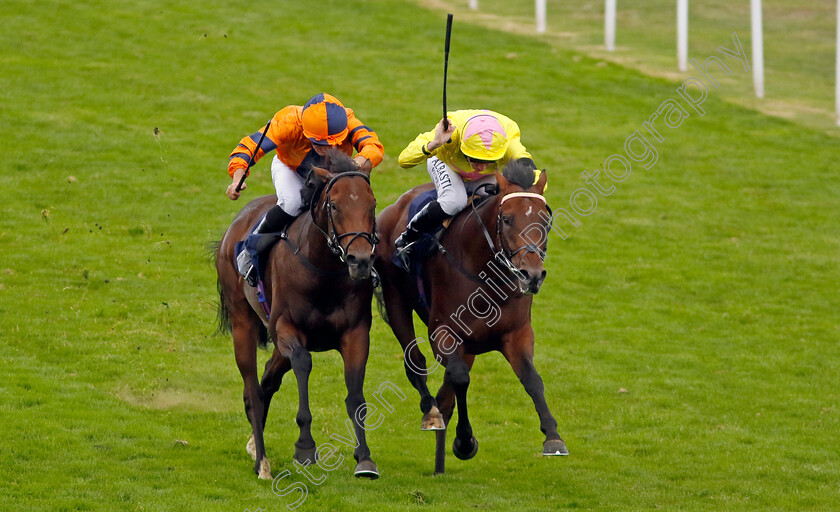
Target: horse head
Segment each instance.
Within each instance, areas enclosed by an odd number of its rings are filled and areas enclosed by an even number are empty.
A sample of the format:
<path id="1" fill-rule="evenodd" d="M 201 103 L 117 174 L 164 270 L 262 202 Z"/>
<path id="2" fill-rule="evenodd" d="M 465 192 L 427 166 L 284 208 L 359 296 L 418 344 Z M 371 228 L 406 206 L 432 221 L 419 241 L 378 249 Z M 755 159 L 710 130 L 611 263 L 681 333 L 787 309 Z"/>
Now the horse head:
<path id="1" fill-rule="evenodd" d="M 505 166 L 504 171 L 495 173 L 499 190 L 499 203 L 496 234 L 496 261 L 505 266 L 517 279 L 520 291 L 524 294 L 537 294 L 546 276 L 544 265 L 547 237 L 551 215 L 543 195 L 547 180 L 546 171 L 541 173 L 538 180 L 535 180 L 535 172 L 530 166 L 520 161 L 514 161 Z"/>
<path id="2" fill-rule="evenodd" d="M 312 166 L 314 176 L 319 182 L 319 192 L 311 207 L 315 224 L 326 237 L 330 250 L 347 264 L 350 277 L 357 281 L 369 278 L 371 274 L 373 252 L 378 241 L 376 233 L 375 216 L 376 200 L 370 185 L 369 172 L 362 172 L 350 157 L 336 149 L 331 149 L 327 154 L 325 167 Z"/>

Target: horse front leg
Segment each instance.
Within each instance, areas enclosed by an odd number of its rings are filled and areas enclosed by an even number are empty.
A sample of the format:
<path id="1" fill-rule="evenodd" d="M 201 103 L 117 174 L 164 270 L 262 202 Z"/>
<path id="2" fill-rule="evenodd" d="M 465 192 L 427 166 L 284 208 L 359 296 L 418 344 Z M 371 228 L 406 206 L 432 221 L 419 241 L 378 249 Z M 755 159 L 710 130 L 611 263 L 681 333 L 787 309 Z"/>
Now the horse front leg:
<path id="1" fill-rule="evenodd" d="M 557 423 L 550 411 L 544 396 L 544 384 L 533 363 L 534 345 L 534 334 L 532 328 L 528 326 L 503 338 L 502 351 L 526 391 L 532 399 L 540 420 L 540 429 L 546 436 L 543 446 L 543 456 L 564 456 L 569 454 L 564 442 L 557 430 Z"/>
<path id="2" fill-rule="evenodd" d="M 469 373 L 474 357 L 465 355 L 462 348 L 458 347 L 454 353 L 448 355 L 446 362 L 446 369 L 443 383 L 438 394 L 438 401 L 441 405 L 444 418 L 448 425 L 455 405 L 458 410 L 458 420 L 456 428 L 456 434 L 452 447 L 454 455 L 461 460 L 468 460 L 474 457 L 478 450 L 478 444 L 473 434 L 469 420 L 466 397 L 470 381 Z M 445 454 L 446 430 L 436 432 L 435 474 L 445 473 Z"/>
<path id="3" fill-rule="evenodd" d="M 312 417 L 309 402 L 309 392 L 308 387 L 312 366 L 312 356 L 304 344 L 305 338 L 293 325 L 281 317 L 277 319 L 271 336 L 276 340 L 275 344 L 282 356 L 288 359 L 298 384 L 299 404 L 296 421 L 300 431 L 299 437 L 295 444 L 295 453 L 294 457 L 300 464 L 315 464 L 316 445 L 311 434 Z"/>
<path id="4" fill-rule="evenodd" d="M 311 432 L 312 417 L 309 402 L 309 392 L 308 388 L 312 365 L 312 358 L 310 353 L 304 346 L 296 345 L 290 354 L 291 365 L 297 381 L 299 393 L 299 406 L 296 418 L 296 422 L 300 429 L 299 437 L 295 444 L 295 459 L 302 464 L 315 464 L 316 447 Z"/>
<path id="5" fill-rule="evenodd" d="M 458 414 L 458 421 L 456 427 L 456 436 L 453 442 L 453 452 L 458 459 L 468 460 L 474 457 L 478 450 L 478 443 L 474 436 L 468 415 L 467 398 L 467 393 L 470 382 L 470 368 L 459 354 L 449 358 L 446 370 L 446 376 L 449 380 L 455 395 Z"/>
<path id="6" fill-rule="evenodd" d="M 273 395 L 279 390 L 284 376 L 292 368 L 290 359 L 284 357 L 276 347 L 275 348 L 271 357 L 266 363 L 260 385 L 263 394 L 264 406 L 264 416 L 263 421 L 265 422 Z"/>
<path id="7" fill-rule="evenodd" d="M 436 400 L 439 405 L 441 414 L 444 422 L 448 426 L 454 413 L 456 400 L 454 390 L 450 382 L 445 375 L 444 380 L 436 396 Z M 445 473 L 446 440 L 447 429 L 436 431 L 435 474 L 441 474 Z M 465 354 L 461 357 L 467 365 L 470 370 L 474 362 L 475 355 Z"/>
<path id="8" fill-rule="evenodd" d="M 420 396 L 420 409 L 424 416 L 421 421 L 421 430 L 444 430 L 446 426 L 436 400 L 430 392 L 427 383 L 427 375 L 436 370 L 438 362 L 429 370 L 426 365 L 426 360 L 417 345 L 423 340 L 416 337 L 412 317 L 412 309 L 398 287 L 391 281 L 402 279 L 398 276 L 394 276 L 382 285 L 386 311 L 388 316 L 389 324 L 404 351 L 404 364 L 406 376 L 411 384 L 418 392 Z"/>
<path id="9" fill-rule="evenodd" d="M 340 352 L 344 361 L 345 380 L 348 393 L 345 402 L 348 415 L 353 424 L 357 443 L 354 453 L 354 457 L 357 463 L 354 473 L 355 477 L 363 477 L 374 479 L 380 477 L 376 464 L 372 461 L 366 439 L 365 423 L 367 416 L 367 404 L 364 396 L 363 389 L 366 366 L 369 353 L 369 324 L 349 331 L 342 336 Z"/>

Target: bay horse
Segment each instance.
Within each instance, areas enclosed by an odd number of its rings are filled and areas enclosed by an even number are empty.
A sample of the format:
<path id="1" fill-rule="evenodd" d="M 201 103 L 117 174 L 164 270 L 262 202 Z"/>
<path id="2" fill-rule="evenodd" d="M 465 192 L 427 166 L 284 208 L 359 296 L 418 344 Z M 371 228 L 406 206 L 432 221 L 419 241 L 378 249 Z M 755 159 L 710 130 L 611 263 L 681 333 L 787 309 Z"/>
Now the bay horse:
<path id="1" fill-rule="evenodd" d="M 534 333 L 531 324 L 532 296 L 539 291 L 546 274 L 543 264 L 550 214 L 543 195 L 547 177 L 543 171 L 536 183 L 533 169 L 514 161 L 495 175 L 496 184 L 479 185 L 479 189 L 494 189 L 494 193 L 477 207 L 474 202 L 454 218 L 438 242 L 438 250 L 423 262 L 420 276 L 411 275 L 394 262 L 394 241 L 406 227 L 409 205 L 416 196 L 431 189 L 432 184 L 418 186 L 402 195 L 396 203 L 384 209 L 376 219 L 383 242 L 377 247 L 375 263 L 382 280 L 382 296 L 388 323 L 404 350 L 406 376 L 421 396 L 420 408 L 424 414 L 421 430 L 437 430 L 435 473 L 445 472 L 446 429 L 457 402 L 458 420 L 452 449 L 456 457 L 466 461 L 476 455 L 478 446 L 468 418 L 467 399 L 471 368 L 476 355 L 492 351 L 501 351 L 534 403 L 545 438 L 543 455 L 568 455 L 565 444 L 557 431 L 557 424 L 545 401 L 543 383 L 533 363 Z M 427 325 L 431 347 L 436 361 L 432 369 L 427 369 L 426 360 L 417 345 L 423 340 L 415 337 L 412 310 Z M 440 365 L 445 367 L 443 383 L 435 398 L 429 393 L 426 377 Z"/>
<path id="2" fill-rule="evenodd" d="M 299 464 L 316 463 L 316 446 L 311 434 L 312 417 L 309 406 L 309 378 L 312 365 L 311 352 L 338 350 L 343 359 L 347 391 L 346 410 L 353 424 L 357 445 L 354 452 L 356 476 L 377 478 L 379 474 L 366 442 L 364 420 L 367 414 L 363 386 L 370 341 L 372 286 L 372 257 L 376 242 L 375 211 L 376 201 L 370 185 L 369 175 L 359 171 L 350 157 L 332 149 L 326 157 L 327 168 L 313 167 L 308 183 L 315 187 L 308 211 L 298 217 L 268 254 L 264 282 L 264 296 L 270 304 L 269 315 L 259 302 L 258 289 L 247 285 L 235 267 L 235 244 L 246 237 L 261 218 L 276 202 L 276 196 L 270 195 L 251 200 L 236 216 L 219 244 L 216 260 L 220 301 L 220 326 L 232 332 L 236 362 L 244 382 L 244 406 L 253 434 L 246 448 L 255 461 L 254 471 L 263 479 L 271 479 L 270 466 L 265 450 L 263 433 L 271 399 L 288 370 L 294 371 L 299 391 L 299 406 L 296 419 L 300 431 L 293 456 Z M 257 345 L 267 345 L 268 338 L 275 346 L 259 382 L 257 374 Z"/>

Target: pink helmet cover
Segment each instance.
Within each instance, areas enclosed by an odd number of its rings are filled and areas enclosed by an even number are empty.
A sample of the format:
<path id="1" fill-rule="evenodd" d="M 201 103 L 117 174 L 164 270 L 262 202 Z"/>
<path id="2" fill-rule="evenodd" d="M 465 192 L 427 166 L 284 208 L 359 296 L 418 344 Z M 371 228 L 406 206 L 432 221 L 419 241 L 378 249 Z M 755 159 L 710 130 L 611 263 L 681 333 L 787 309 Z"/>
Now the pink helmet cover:
<path id="1" fill-rule="evenodd" d="M 503 140 L 507 137 L 506 133 L 500 122 L 492 114 L 479 114 L 472 117 L 467 121 L 463 136 L 465 140 L 478 133 L 485 147 L 488 151 L 492 149 L 493 133 L 499 133 Z"/>

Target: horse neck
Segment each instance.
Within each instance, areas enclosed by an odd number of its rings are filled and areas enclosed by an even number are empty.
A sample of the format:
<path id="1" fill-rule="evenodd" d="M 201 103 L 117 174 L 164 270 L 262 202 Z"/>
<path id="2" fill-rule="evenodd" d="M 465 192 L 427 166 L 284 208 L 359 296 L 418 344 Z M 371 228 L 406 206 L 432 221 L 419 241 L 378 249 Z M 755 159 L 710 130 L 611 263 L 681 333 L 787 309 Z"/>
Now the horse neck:
<path id="1" fill-rule="evenodd" d="M 469 246 L 461 243 L 461 258 L 474 268 L 480 269 L 492 260 L 496 247 L 496 235 L 498 219 L 497 214 L 501 197 L 497 195 L 487 200 L 485 204 L 477 209 L 478 216 L 486 229 L 492 243 L 492 248 L 488 243 L 483 230 L 472 212 L 472 206 L 467 206 L 470 210 L 462 228 L 469 229 L 472 233 L 469 238 L 475 242 Z M 470 246 L 475 246 L 479 250 L 470 250 Z"/>

